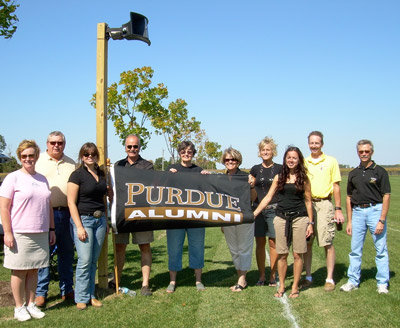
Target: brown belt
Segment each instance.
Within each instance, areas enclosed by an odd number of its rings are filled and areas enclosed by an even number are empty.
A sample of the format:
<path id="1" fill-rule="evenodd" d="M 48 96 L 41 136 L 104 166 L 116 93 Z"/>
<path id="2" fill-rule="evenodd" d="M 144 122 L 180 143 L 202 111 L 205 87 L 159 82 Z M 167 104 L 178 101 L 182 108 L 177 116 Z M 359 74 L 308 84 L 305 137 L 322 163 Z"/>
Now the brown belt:
<path id="1" fill-rule="evenodd" d="M 363 208 L 367 208 L 377 205 L 377 203 L 367 203 L 369 204 L 365 204 L 355 205 L 355 207 Z"/>
<path id="2" fill-rule="evenodd" d="M 312 201 L 315 202 L 319 202 L 324 200 L 328 200 L 331 201 L 331 196 L 329 196 L 325 198 L 312 198 Z"/>

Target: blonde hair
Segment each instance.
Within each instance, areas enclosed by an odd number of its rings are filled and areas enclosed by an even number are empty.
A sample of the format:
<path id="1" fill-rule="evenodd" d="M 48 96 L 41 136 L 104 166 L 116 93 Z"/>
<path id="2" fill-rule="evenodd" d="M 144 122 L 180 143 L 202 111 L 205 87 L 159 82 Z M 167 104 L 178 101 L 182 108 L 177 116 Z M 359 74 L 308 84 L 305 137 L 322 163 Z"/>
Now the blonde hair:
<path id="1" fill-rule="evenodd" d="M 273 139 L 269 137 L 264 137 L 266 138 L 262 139 L 258 145 L 259 151 L 259 156 L 262 150 L 265 146 L 270 145 L 273 155 L 273 157 L 277 156 L 277 145 Z"/>
<path id="2" fill-rule="evenodd" d="M 25 150 L 29 148 L 33 148 L 35 152 L 35 159 L 36 161 L 39 157 L 40 153 L 40 149 L 36 142 L 33 140 L 28 140 L 24 139 L 19 145 L 16 151 L 17 156 L 20 161 L 21 159 L 21 153 Z"/>
<path id="3" fill-rule="evenodd" d="M 237 160 L 238 164 L 238 166 L 240 166 L 242 162 L 242 157 L 241 153 L 237 150 L 231 147 L 230 147 L 226 149 L 225 149 L 221 158 L 221 163 L 224 164 L 225 164 L 225 160 L 227 155 L 230 155 L 233 159 Z"/>

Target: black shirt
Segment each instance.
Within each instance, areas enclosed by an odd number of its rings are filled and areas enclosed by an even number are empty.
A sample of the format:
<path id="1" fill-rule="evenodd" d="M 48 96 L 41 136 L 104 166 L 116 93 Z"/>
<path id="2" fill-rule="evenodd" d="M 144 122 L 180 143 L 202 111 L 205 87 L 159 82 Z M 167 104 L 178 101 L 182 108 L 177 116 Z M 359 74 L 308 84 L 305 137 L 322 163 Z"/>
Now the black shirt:
<path id="1" fill-rule="evenodd" d="M 282 165 L 280 164 L 273 163 L 272 167 L 266 168 L 261 164 L 253 166 L 251 170 L 250 169 L 250 174 L 256 179 L 254 187 L 257 194 L 257 199 L 255 203 L 259 203 L 266 195 L 271 187 L 274 177 L 282 171 Z M 277 203 L 278 197 L 276 192 L 269 204 L 273 204 Z"/>
<path id="2" fill-rule="evenodd" d="M 189 167 L 186 167 L 180 164 L 181 163 L 177 163 L 175 164 L 171 164 L 167 167 L 166 171 L 168 171 L 172 168 L 176 169 L 178 172 L 193 173 L 199 173 L 204 170 L 203 169 L 195 164 L 193 164 Z"/>
<path id="3" fill-rule="evenodd" d="M 286 212 L 293 212 L 304 213 L 305 216 L 307 216 L 307 212 L 305 204 L 304 192 L 298 192 L 294 183 L 285 183 L 283 190 L 276 192 L 278 199 L 277 211 Z"/>
<path id="4" fill-rule="evenodd" d="M 383 203 L 383 194 L 391 194 L 391 189 L 389 179 L 387 172 L 384 168 L 378 165 L 373 161 L 372 164 L 367 168 L 363 167 L 361 164 L 350 172 L 348 178 L 347 191 L 347 195 L 351 197 L 351 203 L 354 205 L 359 205 L 373 203 Z"/>
<path id="5" fill-rule="evenodd" d="M 71 182 L 79 186 L 77 205 L 80 214 L 92 214 L 95 210 L 105 211 L 104 198 L 107 191 L 107 187 L 104 172 L 98 168 L 97 170 L 97 174 L 99 178 L 99 183 L 95 179 L 85 166 L 83 165 L 73 172 L 69 178 L 68 182 Z"/>
<path id="6" fill-rule="evenodd" d="M 153 164 L 150 162 L 144 159 L 139 155 L 137 161 L 132 164 L 131 165 L 128 161 L 128 157 L 127 157 L 116 162 L 115 165 L 120 166 L 128 167 L 132 167 L 140 169 L 154 170 Z"/>

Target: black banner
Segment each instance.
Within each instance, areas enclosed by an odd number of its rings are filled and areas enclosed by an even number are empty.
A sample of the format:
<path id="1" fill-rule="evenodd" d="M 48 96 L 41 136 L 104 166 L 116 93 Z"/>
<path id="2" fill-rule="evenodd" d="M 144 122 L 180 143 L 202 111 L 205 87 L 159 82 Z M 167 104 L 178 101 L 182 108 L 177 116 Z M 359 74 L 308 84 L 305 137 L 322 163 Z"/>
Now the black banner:
<path id="1" fill-rule="evenodd" d="M 114 166 L 111 170 L 112 181 L 114 192 L 114 199 L 111 212 L 112 225 L 115 232 L 126 232 L 213 226 L 222 226 L 246 223 L 252 223 L 254 219 L 250 204 L 250 190 L 247 175 L 235 175 L 231 176 L 220 174 L 205 175 L 198 173 L 186 173 L 180 172 L 176 173 L 146 170 L 127 167 Z"/>

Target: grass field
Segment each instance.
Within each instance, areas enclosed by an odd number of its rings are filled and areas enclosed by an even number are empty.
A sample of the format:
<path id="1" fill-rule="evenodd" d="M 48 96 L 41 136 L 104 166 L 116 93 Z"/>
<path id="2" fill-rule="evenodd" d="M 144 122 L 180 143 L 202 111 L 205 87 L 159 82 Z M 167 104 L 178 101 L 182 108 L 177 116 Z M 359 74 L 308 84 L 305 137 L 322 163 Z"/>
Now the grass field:
<path id="1" fill-rule="evenodd" d="M 240 293 L 233 293 L 227 288 L 236 282 L 236 275 L 224 237 L 219 228 L 207 228 L 206 236 L 205 265 L 203 279 L 208 290 L 201 293 L 197 292 L 194 285 L 193 270 L 185 269 L 178 274 L 178 285 L 175 293 L 170 295 L 164 292 L 168 284 L 166 237 L 165 231 L 157 231 L 152 246 L 154 260 L 151 281 L 155 292 L 152 297 L 130 297 L 122 295 L 101 296 L 104 306 L 98 309 L 90 307 L 85 311 L 77 311 L 73 305 L 58 303 L 58 287 L 56 282 L 52 282 L 50 288 L 50 301 L 44 319 L 20 323 L 13 320 L 13 304 L 0 309 L 0 326 L 9 327 L 43 326 L 60 327 L 230 327 L 400 327 L 400 279 L 398 275 L 399 261 L 398 250 L 400 230 L 400 176 L 391 176 L 392 196 L 388 222 L 388 243 L 390 258 L 391 278 L 390 293 L 386 295 L 377 295 L 375 278 L 376 270 L 374 260 L 375 253 L 371 237 L 367 236 L 364 251 L 362 271 L 362 281 L 359 289 L 350 293 L 339 292 L 339 288 L 330 293 L 324 292 L 323 287 L 326 273 L 324 252 L 314 244 L 313 270 L 314 286 L 300 293 L 300 298 L 293 300 L 287 298 L 283 301 L 274 298 L 275 287 L 255 287 L 258 275 L 254 256 L 252 269 L 248 275 L 249 287 Z M 343 231 L 338 233 L 335 242 L 337 256 L 335 277 L 338 287 L 347 282 L 346 275 L 350 245 L 350 237 Z M 138 291 L 141 285 L 140 256 L 137 247 L 129 245 L 127 256 L 127 264 L 123 274 L 122 285 Z M 0 279 L 8 281 L 10 272 L 0 267 Z M 290 264 L 286 287 L 289 288 L 292 280 L 292 267 Z M 109 253 L 109 265 L 112 272 L 112 250 L 110 246 Z M 184 268 L 188 265 L 186 252 L 184 258 Z M 342 181 L 342 188 L 346 186 L 346 181 Z M 293 322 L 289 316 L 293 315 Z"/>

